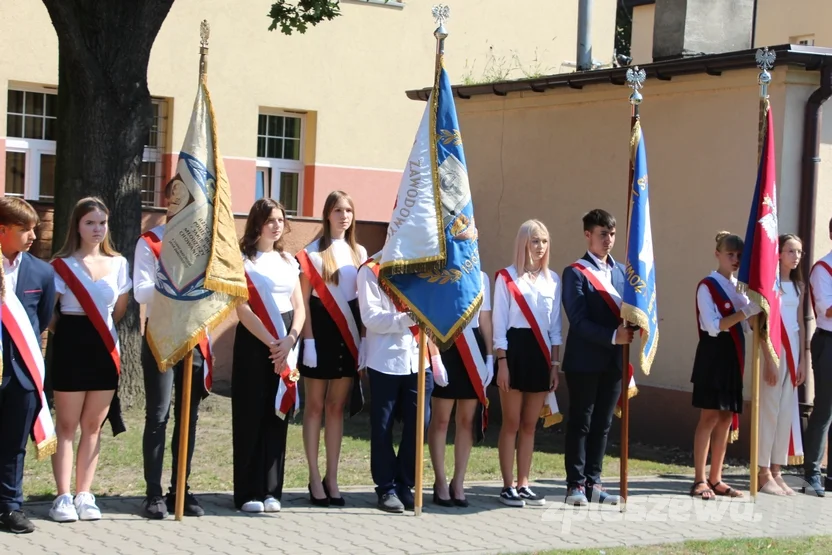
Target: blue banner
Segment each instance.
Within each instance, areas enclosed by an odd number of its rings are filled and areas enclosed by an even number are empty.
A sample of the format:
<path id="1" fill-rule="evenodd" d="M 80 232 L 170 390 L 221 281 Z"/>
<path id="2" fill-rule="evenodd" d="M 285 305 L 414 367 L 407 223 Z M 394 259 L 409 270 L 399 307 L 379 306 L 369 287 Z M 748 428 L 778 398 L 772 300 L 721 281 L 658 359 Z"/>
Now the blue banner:
<path id="1" fill-rule="evenodd" d="M 631 142 L 631 155 L 633 170 L 633 178 L 630 191 L 629 220 L 627 231 L 627 254 L 625 262 L 625 283 L 621 313 L 624 320 L 641 328 L 641 338 L 642 348 L 640 356 L 641 367 L 645 375 L 649 373 L 657 348 L 659 338 L 654 255 L 649 203 L 649 194 L 646 152 L 640 123 L 637 119 L 633 127 Z"/>

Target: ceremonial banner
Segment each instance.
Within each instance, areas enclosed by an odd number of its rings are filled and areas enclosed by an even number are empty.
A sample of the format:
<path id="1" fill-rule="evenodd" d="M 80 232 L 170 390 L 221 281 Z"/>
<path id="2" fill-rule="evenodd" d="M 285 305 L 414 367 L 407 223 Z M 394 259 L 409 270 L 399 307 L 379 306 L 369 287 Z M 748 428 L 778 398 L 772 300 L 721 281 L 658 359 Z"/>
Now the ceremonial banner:
<path id="1" fill-rule="evenodd" d="M 480 263 L 477 237 L 462 140 L 449 78 L 440 62 L 434 86 L 418 129 L 408 162 L 403 174 L 380 262 L 380 284 L 389 295 L 399 301 L 428 336 L 443 350 L 449 347 L 478 311 L 482 301 Z"/>
<path id="2" fill-rule="evenodd" d="M 176 175 L 173 182 L 159 262 L 156 290 L 146 333 L 149 345 L 162 372 L 176 363 L 202 341 L 208 331 L 221 321 L 240 303 L 248 298 L 246 282 L 231 207 L 230 189 L 217 142 L 217 126 L 205 76 L 202 75 L 187 134 L 179 156 Z"/>
<path id="3" fill-rule="evenodd" d="M 761 307 L 764 316 L 759 319 L 762 323 L 761 340 L 776 365 L 779 365 L 779 357 L 782 349 L 779 293 L 780 289 L 777 199 L 773 117 L 767 100 L 765 106 L 765 120 L 761 153 L 757 178 L 746 235 L 744 250 L 738 274 L 739 287 L 750 299 Z"/>
<path id="4" fill-rule="evenodd" d="M 621 316 L 627 322 L 637 325 L 641 330 L 641 342 L 640 365 L 643 372 L 648 375 L 657 349 L 659 337 L 656 295 L 656 279 L 650 213 L 648 177 L 645 143 L 640 124 L 640 120 L 636 119 L 632 129 L 631 146 L 631 160 L 633 171 L 633 177 L 629 193 L 627 239 L 627 252 L 625 264 L 625 283 L 622 297 Z"/>

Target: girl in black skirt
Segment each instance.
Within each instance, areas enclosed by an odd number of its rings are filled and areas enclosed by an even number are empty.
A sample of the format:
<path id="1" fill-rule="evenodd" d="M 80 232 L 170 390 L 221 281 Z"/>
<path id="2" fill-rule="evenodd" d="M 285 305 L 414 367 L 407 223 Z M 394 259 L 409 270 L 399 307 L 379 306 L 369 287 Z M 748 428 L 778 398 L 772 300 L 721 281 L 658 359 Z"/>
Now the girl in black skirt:
<path id="1" fill-rule="evenodd" d="M 737 281 L 733 274 L 739 267 L 744 244 L 740 236 L 721 231 L 716 237 L 716 257 L 719 268 L 701 281 L 697 289 L 696 302 L 700 340 L 697 347 L 691 380 L 693 384 L 692 405 L 702 410 L 696 430 L 694 442 L 695 481 L 689 495 L 707 500 L 715 496 L 742 497 L 742 493 L 721 482 L 723 464 L 733 416 L 742 412 L 743 395 L 742 391 L 745 348 L 744 336 L 747 326 L 745 319 L 759 312 L 759 308 L 736 289 Z M 710 447 L 711 454 L 710 476 L 706 482 L 705 468 Z"/>
<path id="2" fill-rule="evenodd" d="M 125 315 L 131 283 L 127 261 L 111 245 L 108 230 L 109 211 L 99 198 L 80 199 L 74 208 L 65 242 L 52 263 L 55 268 L 56 300 L 58 307 L 50 327 L 54 334 L 51 375 L 56 415 L 57 451 L 52 460 L 58 495 L 50 511 L 50 517 L 57 522 L 101 519 L 101 514 L 91 490 L 99 455 L 101 427 L 108 414 L 119 381 L 120 363 L 114 325 Z M 73 500 L 70 487 L 73 463 L 73 445 L 76 431 L 80 425 L 81 431 L 76 458 L 76 494 Z"/>
<path id="3" fill-rule="evenodd" d="M 308 487 L 311 504 L 318 506 L 343 506 L 345 502 L 339 491 L 337 477 L 343 431 L 343 411 L 353 389 L 361 387 L 357 380 L 358 352 L 361 348 L 361 323 L 356 287 L 358 267 L 368 258 L 365 248 L 357 244 L 353 200 L 343 191 L 333 191 L 328 195 L 323 208 L 323 235 L 298 254 L 301 270 L 301 289 L 308 316 L 303 326 L 302 364 L 298 367 L 304 380 L 303 438 L 309 473 Z M 326 417 L 324 436 L 326 452 L 326 473 L 322 479 L 318 465 L 320 434 L 324 412 Z"/>
<path id="4" fill-rule="evenodd" d="M 287 431 L 289 414 L 278 415 L 278 408 L 283 406 L 276 398 L 281 382 L 291 390 L 283 395 L 293 395 L 297 378 L 291 370 L 296 372 L 297 342 L 305 315 L 298 278 L 299 270 L 296 261 L 284 252 L 282 239 L 286 228 L 284 207 L 272 199 L 259 199 L 251 208 L 240 244 L 244 258 L 249 290 L 249 302 L 238 307 L 237 312 L 240 322 L 237 326 L 233 352 L 232 379 L 232 412 L 234 503 L 237 508 L 252 513 L 279 511 L 283 485 Z"/>
<path id="5" fill-rule="evenodd" d="M 431 417 L 428 432 L 428 440 L 435 477 L 433 502 L 441 506 L 453 506 L 468 507 L 468 502 L 464 494 L 464 479 L 470 454 L 474 441 L 474 420 L 480 401 L 471 376 L 463 361 L 457 346 L 453 346 L 440 354 L 447 373 L 447 385 L 442 386 L 436 379 L 431 399 Z M 469 324 L 476 339 L 479 354 L 485 362 L 486 372 L 493 375 L 492 330 L 490 288 L 488 276 L 481 272 L 483 300 L 479 313 Z M 445 450 L 448 427 L 455 403 L 456 405 L 454 447 L 454 474 L 449 486 L 445 472 Z M 478 374 L 476 378 L 483 393 L 492 377 L 488 375 L 483 380 Z"/>
<path id="6" fill-rule="evenodd" d="M 500 392 L 502 423 L 498 446 L 501 470 L 504 484 L 499 500 L 508 506 L 545 505 L 545 499 L 535 494 L 529 487 L 529 476 L 534 446 L 535 428 L 547 395 L 558 385 L 559 347 L 561 343 L 561 288 L 559 275 L 549 270 L 549 235 L 545 226 L 537 220 L 529 220 L 521 226 L 516 239 L 514 264 L 499 272 L 496 282 L 493 310 L 494 344 L 498 366 L 496 379 Z M 517 456 L 517 488 L 514 487 L 513 465 L 516 445 Z M 526 309 L 530 314 L 530 320 L 526 315 Z"/>

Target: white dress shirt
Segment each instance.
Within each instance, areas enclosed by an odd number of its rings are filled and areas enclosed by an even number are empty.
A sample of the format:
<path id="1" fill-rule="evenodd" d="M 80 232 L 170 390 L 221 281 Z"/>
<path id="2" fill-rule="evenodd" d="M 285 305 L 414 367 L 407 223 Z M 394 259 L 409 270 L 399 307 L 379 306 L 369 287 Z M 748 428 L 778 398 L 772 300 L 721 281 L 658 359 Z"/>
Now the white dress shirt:
<path id="1" fill-rule="evenodd" d="M 521 278 L 531 291 L 531 298 L 530 308 L 538 314 L 548 319 L 548 326 L 540 332 L 548 335 L 552 346 L 562 345 L 561 300 L 562 289 L 559 277 L 549 269 L 550 279 L 546 279 L 542 273 L 533 281 L 529 279 L 530 273 L 525 273 Z M 506 334 L 509 328 L 531 328 L 530 324 L 509 292 L 504 279 L 498 277 L 496 281 L 492 314 L 493 322 L 493 348 L 506 350 L 508 348 Z"/>
<path id="2" fill-rule="evenodd" d="M 418 341 L 409 328 L 416 323 L 405 313 L 399 312 L 390 298 L 380 288 L 376 277 L 371 268 L 363 266 L 359 269 L 357 280 L 358 298 L 362 322 L 366 329 L 366 337 L 367 367 L 385 374 L 396 375 L 406 375 L 419 372 L 419 350 Z"/>
<path id="3" fill-rule="evenodd" d="M 699 310 L 699 327 L 711 336 L 715 337 L 726 330 L 720 330 L 720 322 L 723 318 L 707 286 L 703 284 L 697 288 L 697 306 Z M 717 280 L 732 302 L 735 310 L 738 312 L 751 303 L 747 296 L 737 291 L 737 279 L 732 275 L 730 281 L 715 270 L 709 276 Z M 747 322 L 742 322 L 744 333 L 749 330 Z"/>
<path id="4" fill-rule="evenodd" d="M 5 277 L 5 286 L 6 290 L 16 294 L 16 292 L 19 270 L 23 256 L 23 253 L 18 253 L 11 263 L 4 255 L 3 258 L 3 265 Z"/>
<path id="5" fill-rule="evenodd" d="M 356 267 L 352 256 L 352 250 L 348 243 L 342 239 L 333 239 L 331 246 L 338 272 L 339 282 L 337 286 L 343 297 L 348 302 L 357 298 L 357 279 L 358 267 Z M 320 253 L 320 238 L 304 248 L 309 253 Z M 366 249 L 362 245 L 357 245 L 358 251 L 359 265 L 364 263 L 368 257 Z M 312 296 L 319 297 L 317 293 L 313 287 L 312 292 Z"/>
<path id="6" fill-rule="evenodd" d="M 105 276 L 93 282 L 98 291 L 108 304 L 109 312 L 112 313 L 119 296 L 131 290 L 132 282 L 129 276 L 129 268 L 126 259 L 122 256 L 115 256 L 110 258 L 110 270 Z M 56 293 L 61 294 L 60 303 L 61 312 L 65 314 L 84 315 L 85 311 L 78 300 L 59 275 L 55 272 L 55 279 Z M 69 267 L 75 262 L 71 256 L 64 259 Z M 82 267 L 81 271 L 86 271 Z"/>
<path id="7" fill-rule="evenodd" d="M 291 302 L 292 294 L 298 283 L 298 278 L 300 271 L 298 262 L 294 258 L 276 251 L 266 252 L 257 251 L 252 262 L 257 271 L 269 279 L 271 286 L 271 291 L 258 291 L 259 295 L 270 294 L 281 314 L 294 310 Z"/>
<path id="8" fill-rule="evenodd" d="M 827 331 L 832 332 L 832 318 L 826 317 L 826 312 L 832 305 L 832 275 L 824 268 L 815 266 L 810 275 L 810 282 L 812 290 L 812 300 L 816 314 L 817 326 Z M 832 266 L 832 252 L 825 256 L 820 260 Z"/>
<path id="9" fill-rule="evenodd" d="M 481 312 L 491 312 L 492 308 L 490 283 L 488 275 L 484 272 L 481 272 L 483 299 L 481 306 L 475 317 L 471 321 L 471 326 L 475 327 L 479 327 L 479 317 Z"/>
<path id="10" fill-rule="evenodd" d="M 139 238 L 136 245 L 134 257 L 133 276 L 133 291 L 134 297 L 137 303 L 145 305 L 145 317 L 149 318 L 151 310 L 151 303 L 156 285 L 156 278 L 158 267 L 158 260 L 148 244 L 143 238 Z M 164 226 L 160 226 L 153 231 L 160 229 L 162 234 L 164 230 Z"/>

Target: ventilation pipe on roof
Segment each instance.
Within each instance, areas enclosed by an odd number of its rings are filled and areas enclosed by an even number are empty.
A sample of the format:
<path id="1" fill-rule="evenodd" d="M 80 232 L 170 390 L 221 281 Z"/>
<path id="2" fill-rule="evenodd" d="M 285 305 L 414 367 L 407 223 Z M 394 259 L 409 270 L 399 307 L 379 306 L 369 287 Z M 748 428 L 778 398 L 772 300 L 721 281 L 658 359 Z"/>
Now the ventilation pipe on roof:
<path id="1" fill-rule="evenodd" d="M 578 9 L 577 57 L 577 71 L 588 71 L 593 69 L 592 62 L 591 23 L 592 0 L 579 0 Z"/>

